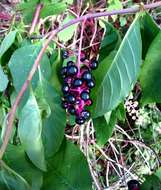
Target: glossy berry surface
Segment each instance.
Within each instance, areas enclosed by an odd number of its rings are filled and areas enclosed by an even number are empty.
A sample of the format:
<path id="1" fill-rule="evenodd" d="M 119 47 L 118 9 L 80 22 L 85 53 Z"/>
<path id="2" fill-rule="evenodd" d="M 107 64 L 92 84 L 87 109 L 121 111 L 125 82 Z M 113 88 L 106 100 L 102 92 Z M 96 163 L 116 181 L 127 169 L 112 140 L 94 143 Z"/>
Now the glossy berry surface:
<path id="1" fill-rule="evenodd" d="M 89 88 L 93 88 L 95 86 L 95 82 L 93 80 L 89 80 L 87 83 L 87 85 Z"/>
<path id="2" fill-rule="evenodd" d="M 85 110 L 84 109 L 81 113 L 81 117 L 85 119 L 85 120 L 89 119 L 90 115 L 89 111 Z"/>
<path id="3" fill-rule="evenodd" d="M 72 104 L 73 103 L 77 102 L 76 101 L 76 98 L 72 95 L 71 94 L 67 96 L 67 101 Z"/>
<path id="4" fill-rule="evenodd" d="M 67 62 L 66 59 L 62 65 L 66 65 L 61 69 L 61 76 L 63 80 L 62 89 L 63 94 L 62 101 L 62 107 L 70 114 L 75 116 L 75 121 L 78 125 L 82 125 L 83 124 L 89 119 L 90 119 L 90 112 L 86 109 L 89 109 L 87 107 L 92 105 L 92 101 L 90 98 L 91 89 L 95 87 L 95 81 L 92 74 L 92 71 L 98 67 L 98 61 L 96 60 L 96 56 L 89 60 L 89 57 L 91 57 L 94 55 L 90 55 L 89 52 L 83 51 L 80 52 L 76 50 L 77 51 L 70 51 L 67 53 L 64 51 Z M 74 58 L 74 54 L 76 56 L 80 55 L 80 62 L 77 57 Z M 76 59 L 76 62 L 72 61 Z M 69 57 L 72 56 L 71 58 Z"/>
<path id="5" fill-rule="evenodd" d="M 82 117 L 78 117 L 80 118 L 76 118 L 76 120 L 75 120 L 78 125 L 81 125 L 85 123 L 85 119 Z"/>
<path id="6" fill-rule="evenodd" d="M 75 79 L 73 83 L 73 86 L 76 87 L 80 87 L 83 83 L 82 79 Z"/>
<path id="7" fill-rule="evenodd" d="M 136 180 L 132 180 L 128 181 L 127 186 L 128 184 L 128 190 L 140 190 L 140 183 Z"/>
<path id="8" fill-rule="evenodd" d="M 62 59 L 67 59 L 68 57 L 69 56 L 67 51 L 64 51 L 62 57 L 64 58 Z"/>
<path id="9" fill-rule="evenodd" d="M 65 84 L 63 84 L 62 88 L 62 92 L 65 94 L 69 92 L 69 86 L 66 82 Z"/>
<path id="10" fill-rule="evenodd" d="M 93 60 L 92 62 L 91 60 L 90 67 L 93 71 L 94 70 L 97 69 L 98 65 L 98 61 L 97 60 Z"/>
<path id="11" fill-rule="evenodd" d="M 82 76 L 82 80 L 83 79 L 87 81 L 91 80 L 92 78 L 92 76 L 90 72 L 89 71 L 85 71 Z"/>
<path id="12" fill-rule="evenodd" d="M 88 92 L 87 91 L 83 91 L 81 94 L 81 96 L 82 100 L 86 101 L 89 100 L 90 97 Z"/>
<path id="13" fill-rule="evenodd" d="M 61 73 L 62 77 L 66 75 L 67 73 L 67 67 L 63 67 L 61 70 Z"/>
<path id="14" fill-rule="evenodd" d="M 76 112 L 75 108 L 73 107 L 75 106 L 72 106 L 68 108 L 68 112 L 72 115 L 74 115 Z"/>
<path id="15" fill-rule="evenodd" d="M 67 74 L 70 75 L 76 75 L 78 72 L 78 68 L 76 66 L 72 65 L 72 66 L 67 67 Z"/>

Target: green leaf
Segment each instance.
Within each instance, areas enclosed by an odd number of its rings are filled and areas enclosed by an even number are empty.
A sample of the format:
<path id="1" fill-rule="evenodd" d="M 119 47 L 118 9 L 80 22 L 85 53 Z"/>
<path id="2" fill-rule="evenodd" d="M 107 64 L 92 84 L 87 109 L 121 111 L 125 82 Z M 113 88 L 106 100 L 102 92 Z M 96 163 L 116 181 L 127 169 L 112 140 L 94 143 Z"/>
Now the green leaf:
<path id="1" fill-rule="evenodd" d="M 46 81 L 43 81 L 44 96 L 46 100 L 50 107 L 51 111 L 51 112 L 50 116 L 43 121 L 43 133 L 42 131 L 43 137 L 43 142 L 45 150 L 45 153 L 46 157 L 50 157 L 51 156 L 57 152 L 61 144 L 64 137 L 64 131 L 66 124 L 66 115 L 65 111 L 61 108 L 61 99 L 59 94 L 57 94 L 57 93 L 53 87 L 49 85 L 50 84 Z"/>
<path id="2" fill-rule="evenodd" d="M 110 11 L 115 10 L 119 10 L 123 8 L 122 5 L 121 1 L 119 0 L 108 0 L 108 6 L 107 10 Z M 116 20 L 117 16 L 115 15 L 111 17 L 114 18 L 112 19 Z"/>
<path id="3" fill-rule="evenodd" d="M 70 142 L 64 140 L 64 141 L 60 149 L 55 155 L 54 157 L 50 158 L 48 172 L 44 174 L 44 185 L 42 189 L 45 190 L 53 190 L 53 188 L 57 190 L 68 190 L 66 189 L 75 190 L 88 190 L 92 189 L 92 183 L 90 174 L 86 160 L 84 156 L 76 146 Z"/>
<path id="4" fill-rule="evenodd" d="M 140 75 L 140 80 L 142 88 L 142 97 L 141 101 L 144 105 L 149 103 L 158 102 L 160 103 L 161 101 L 161 87 L 160 89 L 161 83 L 161 55 L 160 51 L 161 43 L 161 30 L 153 41 L 149 49 L 148 50 Z"/>
<path id="5" fill-rule="evenodd" d="M 5 189 L 5 190 L 7 189 L 11 190 L 9 189 L 16 190 L 29 190 L 31 189 L 29 185 L 25 179 L 18 174 L 13 170 L 6 165 L 3 161 L 0 161 L 0 187 L 2 190 Z"/>
<path id="6" fill-rule="evenodd" d="M 65 11 L 67 7 L 66 3 L 64 2 L 57 2 L 53 3 L 45 3 L 45 4 L 40 14 L 41 17 L 44 18 L 51 15 L 57 15 Z"/>
<path id="7" fill-rule="evenodd" d="M 38 0 L 31 0 L 33 1 L 23 2 L 19 4 L 18 3 L 17 10 L 18 10 L 22 11 L 25 22 L 30 23 L 31 23 L 35 10 L 37 3 L 38 5 Z"/>
<path id="8" fill-rule="evenodd" d="M 147 176 L 145 181 L 141 186 L 141 190 L 160 190 L 161 184 L 161 182 L 158 177 L 154 174 L 150 176 Z"/>
<path id="9" fill-rule="evenodd" d="M 42 170 L 46 171 L 46 166 L 44 154 L 44 149 L 41 136 L 42 130 L 42 123 L 41 118 L 40 111 L 37 104 L 36 100 L 32 92 L 25 106 L 23 107 L 22 112 L 20 116 L 19 121 L 18 131 L 21 142 L 26 152 L 30 159 L 34 164 L 36 166 Z"/>
<path id="10" fill-rule="evenodd" d="M 40 190 L 40 188 L 42 184 L 42 172 L 36 167 L 31 163 L 26 154 L 22 146 L 19 145 L 17 146 L 9 144 L 6 151 L 4 155 L 4 159 L 8 166 L 12 168 L 15 172 L 22 176 L 30 185 L 32 190 Z"/>
<path id="11" fill-rule="evenodd" d="M 58 33 L 58 38 L 59 36 L 60 41 L 66 42 L 72 38 L 72 36 L 73 36 L 78 24 L 76 24 L 69 26 L 69 27 L 62 31 Z M 67 23 L 76 17 L 74 17 L 74 16 L 69 13 L 68 13 L 65 19 L 63 20 L 62 25 L 66 24 Z"/>
<path id="12" fill-rule="evenodd" d="M 14 43 L 17 32 L 16 30 L 14 31 L 12 31 L 7 34 L 3 40 L 0 46 L 0 59 L 6 51 L 10 48 L 13 43 Z"/>
<path id="13" fill-rule="evenodd" d="M 106 31 L 103 39 L 101 43 L 101 46 L 99 54 L 100 55 L 99 59 L 99 63 L 100 62 L 104 59 L 114 50 L 118 49 L 119 46 L 121 42 L 121 38 L 118 31 L 109 23 L 105 23 L 104 27 Z"/>
<path id="14" fill-rule="evenodd" d="M 5 75 L 1 66 L 0 64 L 0 92 L 3 92 L 7 87 L 9 81 L 8 80 L 7 75 Z"/>
<path id="15" fill-rule="evenodd" d="M 9 62 L 9 69 L 10 69 L 13 80 L 13 84 L 17 93 L 19 92 L 22 86 L 27 78 L 30 71 L 34 63 L 35 59 L 36 59 L 41 48 L 41 45 L 39 44 L 35 44 L 37 45 L 27 45 L 23 47 L 20 48 L 14 52 Z M 40 63 L 40 69 L 42 74 L 45 79 L 47 79 L 50 77 L 51 71 L 50 63 L 48 58 L 46 54 L 45 53 Z M 37 70 L 35 74 L 33 77 L 32 81 L 32 85 L 33 89 L 35 89 L 37 85 L 37 83 L 39 79 L 38 71 Z M 26 103 L 26 99 L 27 101 L 29 95 L 29 91 L 27 90 L 22 100 L 22 106 Z"/>
<path id="16" fill-rule="evenodd" d="M 95 117 L 101 116 L 117 107 L 125 98 L 129 93 L 135 83 L 137 79 L 138 73 L 140 69 L 142 49 L 141 38 L 140 32 L 139 17 L 137 17 L 133 22 L 125 36 L 113 61 L 111 59 L 114 57 L 111 54 L 107 57 L 101 62 L 99 67 L 94 73 L 95 78 L 97 82 L 95 88 L 92 93 L 93 101 L 94 103 L 91 109 L 92 111 L 92 116 Z"/>
<path id="17" fill-rule="evenodd" d="M 142 56 L 144 60 L 145 57 L 149 47 L 156 36 L 160 30 L 156 23 L 154 22 L 153 18 L 149 14 L 145 12 L 143 16 L 140 17 L 141 34 L 142 41 L 142 45 L 144 48 L 142 50 Z"/>
<path id="18" fill-rule="evenodd" d="M 104 116 L 98 117 L 94 119 L 93 120 L 94 127 L 96 131 L 96 135 L 97 143 L 101 146 L 103 146 L 106 142 L 107 144 L 108 139 L 112 136 L 113 128 L 114 128 L 117 121 L 117 120 L 122 121 L 124 121 L 125 115 L 125 111 L 123 105 L 124 104 L 120 104 L 116 109 L 111 112 L 107 112 Z"/>

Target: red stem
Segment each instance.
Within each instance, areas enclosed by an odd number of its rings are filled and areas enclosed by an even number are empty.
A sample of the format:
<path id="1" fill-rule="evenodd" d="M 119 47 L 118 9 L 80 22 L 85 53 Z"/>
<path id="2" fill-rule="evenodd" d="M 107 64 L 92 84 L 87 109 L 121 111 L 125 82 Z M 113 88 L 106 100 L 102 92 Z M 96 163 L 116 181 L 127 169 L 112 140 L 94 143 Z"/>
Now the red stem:
<path id="1" fill-rule="evenodd" d="M 95 18 L 108 16 L 115 15 L 120 14 L 118 15 L 127 14 L 131 14 L 140 11 L 141 8 L 138 4 L 138 6 L 130 8 L 120 10 L 108 11 L 109 12 L 94 13 L 88 14 L 72 20 L 64 25 L 55 30 L 52 31 L 48 39 L 44 45 L 39 53 L 31 70 L 18 95 L 11 109 L 8 119 L 8 125 L 7 125 L 5 134 L 4 139 L 2 145 L 0 149 L 0 159 L 2 159 L 4 153 L 7 147 L 11 134 L 13 126 L 13 123 L 17 107 L 30 82 L 36 71 L 44 53 L 47 48 L 49 44 L 56 35 L 59 32 L 65 29 L 70 26 L 80 22 L 84 20 L 86 20 L 90 18 Z M 158 7 L 161 6 L 161 1 L 153 3 L 146 5 L 144 5 L 144 9 L 153 9 Z"/>
<path id="2" fill-rule="evenodd" d="M 32 22 L 32 23 L 29 33 L 31 35 L 33 33 L 38 22 L 39 17 L 41 9 L 42 9 L 42 4 L 38 4 L 36 7 L 36 8 Z"/>

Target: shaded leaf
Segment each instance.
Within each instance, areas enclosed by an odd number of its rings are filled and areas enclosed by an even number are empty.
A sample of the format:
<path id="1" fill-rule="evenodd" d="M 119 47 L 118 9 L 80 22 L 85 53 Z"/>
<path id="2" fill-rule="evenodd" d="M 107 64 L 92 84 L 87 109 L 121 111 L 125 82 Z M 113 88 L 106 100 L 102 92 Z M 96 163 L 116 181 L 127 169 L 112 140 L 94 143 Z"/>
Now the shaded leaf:
<path id="1" fill-rule="evenodd" d="M 7 149 L 4 155 L 4 159 L 8 166 L 12 168 L 13 170 L 24 178 L 26 179 L 26 180 L 30 185 L 32 190 L 39 190 L 42 184 L 42 172 L 36 167 L 31 163 L 26 154 L 22 146 L 17 146 L 9 144 Z"/>
<path id="2" fill-rule="evenodd" d="M 145 58 L 145 61 L 142 68 L 140 75 L 140 80 L 142 88 L 142 98 L 141 100 L 143 104 L 145 104 L 155 102 L 161 102 L 161 87 L 160 89 L 161 83 L 161 55 L 160 51 L 161 43 L 161 30 L 153 41 L 149 49 Z"/>
<path id="3" fill-rule="evenodd" d="M 8 190 L 6 189 L 11 190 L 9 189 L 16 190 L 29 190 L 31 189 L 29 185 L 26 180 L 13 170 L 6 165 L 3 161 L 0 161 L 0 188 L 3 190 Z"/>
<path id="4" fill-rule="evenodd" d="M 42 189 L 44 190 L 48 189 L 49 190 L 53 190 L 53 186 L 55 190 L 68 190 L 66 189 L 75 190 L 90 190 L 92 185 L 91 177 L 90 174 L 86 160 L 84 156 L 76 146 L 70 142 L 64 140 L 63 144 L 62 144 L 60 149 L 55 155 L 55 156 L 49 159 L 49 165 L 48 172 L 44 174 L 44 185 Z"/>
<path id="5" fill-rule="evenodd" d="M 8 82 L 9 82 L 6 74 L 4 74 L 3 70 L 0 64 L 0 92 L 2 92 L 7 88 Z"/>
<path id="6" fill-rule="evenodd" d="M 147 52 L 150 45 L 156 36 L 160 29 L 159 28 L 153 19 L 149 14 L 145 12 L 143 16 L 140 17 L 141 34 L 142 41 L 142 45 L 144 48 L 142 50 L 142 56 L 144 60 L 145 57 Z"/>
<path id="7" fill-rule="evenodd" d="M 147 176 L 145 181 L 141 186 L 141 190 L 160 190 L 161 186 L 161 182 L 158 177 L 154 174 L 150 176 Z"/>
<path id="8" fill-rule="evenodd" d="M 139 21 L 139 16 L 133 22 L 125 36 L 116 55 L 112 62 L 111 60 L 112 56 L 110 55 L 101 62 L 99 67 L 96 71 L 94 75 L 97 81 L 96 86 L 92 93 L 93 101 L 94 103 L 92 107 L 93 113 L 92 112 L 93 117 L 97 117 L 103 115 L 107 112 L 112 110 L 118 106 L 124 99 L 129 93 L 136 81 L 140 67 L 141 61 L 142 48 Z"/>
<path id="9" fill-rule="evenodd" d="M 61 108 L 61 100 L 60 96 L 55 90 L 52 86 L 51 87 L 47 81 L 43 81 L 44 96 L 46 100 L 50 107 L 51 111 L 51 112 L 50 116 L 43 121 L 43 142 L 45 150 L 45 153 L 46 157 L 50 157 L 51 156 L 57 152 L 61 144 L 64 137 L 64 131 L 66 124 L 66 115 L 65 111 Z"/>
<path id="10" fill-rule="evenodd" d="M 2 57 L 4 53 L 8 50 L 13 43 L 14 43 L 17 32 L 16 30 L 14 31 L 12 31 L 7 34 L 3 40 L 0 46 L 0 59 Z"/>
<path id="11" fill-rule="evenodd" d="M 44 149 L 41 136 L 42 130 L 42 123 L 41 118 L 40 111 L 37 104 L 36 100 L 32 92 L 27 102 L 23 108 L 20 116 L 19 121 L 18 131 L 21 142 L 26 152 L 30 159 L 34 164 L 36 166 L 42 170 L 46 170 L 46 165 L 44 155 Z"/>

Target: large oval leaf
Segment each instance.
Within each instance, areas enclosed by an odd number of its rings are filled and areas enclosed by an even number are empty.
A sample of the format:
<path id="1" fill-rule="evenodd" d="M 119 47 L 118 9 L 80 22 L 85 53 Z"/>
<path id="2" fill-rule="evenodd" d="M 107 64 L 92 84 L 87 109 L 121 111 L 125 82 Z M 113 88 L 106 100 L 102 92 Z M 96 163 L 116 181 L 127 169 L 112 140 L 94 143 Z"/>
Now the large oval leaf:
<path id="1" fill-rule="evenodd" d="M 20 48 L 14 52 L 9 62 L 9 66 L 12 76 L 13 80 L 13 84 L 17 93 L 19 92 L 28 75 L 41 48 L 41 45 L 39 44 L 35 44 L 37 45 L 27 45 L 23 47 Z M 51 71 L 49 59 L 48 59 L 47 55 L 44 55 L 40 63 L 41 72 L 46 79 L 48 79 L 50 75 Z M 37 71 L 34 76 L 32 80 L 32 84 L 33 90 L 37 85 L 37 83 L 39 79 L 38 71 Z M 22 104 L 24 105 L 29 95 L 29 91 L 27 90 L 23 99 L 22 100 Z"/>
<path id="2" fill-rule="evenodd" d="M 100 67 L 98 69 L 94 74 L 97 82 L 96 87 L 92 94 L 94 102 L 92 109 L 93 111 L 93 117 L 97 117 L 102 115 L 109 111 L 114 109 L 121 102 L 122 102 L 132 88 L 137 79 L 138 74 L 141 62 L 142 48 L 141 36 L 140 31 L 139 17 L 136 18 L 130 27 L 123 40 L 118 51 L 115 56 L 111 63 L 111 56 L 106 58 L 100 63 Z"/>
<path id="3" fill-rule="evenodd" d="M 54 157 L 50 158 L 48 166 L 48 172 L 44 174 L 44 185 L 42 189 L 43 190 L 54 190 L 52 189 L 59 190 L 90 190 L 92 186 L 92 183 L 90 174 L 86 160 L 83 154 L 75 145 L 70 142 L 64 140 L 64 141 L 60 149 L 55 155 Z"/>
<path id="4" fill-rule="evenodd" d="M 44 155 L 44 150 L 41 136 L 42 128 L 42 124 L 40 111 L 37 104 L 36 100 L 32 92 L 26 104 L 22 110 L 19 121 L 18 131 L 21 142 L 24 147 L 25 150 L 30 159 L 35 165 L 36 166 L 42 170 L 46 170 L 46 167 Z"/>
<path id="5" fill-rule="evenodd" d="M 3 70 L 0 64 L 0 92 L 4 91 L 7 87 L 8 83 L 8 79 L 6 74 L 4 74 Z"/>
<path id="6" fill-rule="evenodd" d="M 161 54 L 160 50 L 161 44 L 161 30 L 153 41 L 147 53 L 140 75 L 140 80 L 142 88 L 142 103 L 145 104 L 150 103 L 154 103 L 156 102 L 161 103 L 161 87 L 160 89 L 161 83 Z"/>

